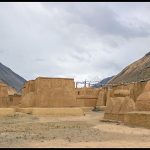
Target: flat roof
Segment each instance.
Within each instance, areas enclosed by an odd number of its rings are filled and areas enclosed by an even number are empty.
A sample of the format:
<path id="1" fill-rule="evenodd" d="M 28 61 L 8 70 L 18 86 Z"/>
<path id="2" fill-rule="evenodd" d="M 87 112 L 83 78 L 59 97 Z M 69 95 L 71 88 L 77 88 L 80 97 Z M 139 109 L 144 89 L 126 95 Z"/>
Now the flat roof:
<path id="1" fill-rule="evenodd" d="M 43 79 L 61 79 L 70 80 L 74 80 L 74 78 L 67 78 L 55 77 L 37 77 L 36 79 L 40 78 Z"/>

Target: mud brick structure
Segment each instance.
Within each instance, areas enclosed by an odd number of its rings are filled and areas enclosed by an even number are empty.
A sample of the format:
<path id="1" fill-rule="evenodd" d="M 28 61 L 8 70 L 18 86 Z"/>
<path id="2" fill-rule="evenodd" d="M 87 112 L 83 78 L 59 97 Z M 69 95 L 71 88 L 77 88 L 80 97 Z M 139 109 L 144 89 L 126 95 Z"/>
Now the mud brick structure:
<path id="1" fill-rule="evenodd" d="M 55 117 L 59 116 L 57 117 L 72 116 L 83 116 L 84 114 L 83 110 L 80 108 L 74 108 L 76 107 L 72 108 L 66 107 L 64 108 L 32 108 L 31 114 L 34 115 L 41 116 L 39 115 L 46 116 L 57 116 Z"/>
<path id="2" fill-rule="evenodd" d="M 135 109 L 135 103 L 131 96 L 131 88 L 130 90 L 129 85 L 127 86 L 123 85 L 120 85 L 116 86 L 112 86 L 111 88 L 109 87 L 107 91 L 107 100 L 105 112 L 104 117 L 104 119 L 115 120 L 119 120 L 123 121 L 124 119 L 124 114 L 128 112 L 136 110 Z"/>
<path id="3" fill-rule="evenodd" d="M 150 81 L 148 81 L 143 91 L 138 97 L 135 104 L 136 108 L 136 111 L 130 112 L 132 113 L 127 113 L 124 118 L 124 120 L 125 124 L 133 126 L 138 126 L 143 127 L 150 128 Z"/>
<path id="4" fill-rule="evenodd" d="M 2 108 L 6 108 L 10 107 L 19 106 L 19 105 L 21 101 L 21 95 L 16 93 L 16 91 L 12 88 L 3 83 L 0 83 L 0 107 Z"/>
<path id="5" fill-rule="evenodd" d="M 150 111 L 150 81 L 148 81 L 145 87 L 143 93 L 142 91 L 141 95 L 139 95 L 138 99 L 137 97 L 136 106 L 136 110 L 139 111 Z"/>
<path id="6" fill-rule="evenodd" d="M 0 117 L 4 117 L 9 116 L 11 117 L 14 116 L 15 112 L 15 108 L 0 108 Z"/>
<path id="7" fill-rule="evenodd" d="M 78 107 L 92 107 L 96 106 L 98 98 L 99 90 L 99 89 L 87 87 L 83 87 L 85 88 L 76 88 L 76 102 Z"/>
<path id="8" fill-rule="evenodd" d="M 104 116 L 105 119 L 114 120 L 119 120 L 123 121 L 124 119 L 124 114 L 128 112 L 136 110 L 135 109 L 135 103 L 132 98 L 128 97 L 130 96 L 130 91 L 128 90 L 124 90 L 120 89 L 122 90 L 115 90 L 114 92 L 114 96 L 110 98 L 107 102 L 106 108 Z"/>
<path id="9" fill-rule="evenodd" d="M 74 79 L 66 78 L 51 78 L 43 77 L 39 77 L 34 80 L 33 80 L 26 82 L 26 83 L 22 90 L 22 98 L 20 107 L 75 107 L 76 105 L 75 86 Z"/>
<path id="10" fill-rule="evenodd" d="M 96 106 L 106 106 L 107 96 L 108 92 L 108 88 L 100 88 L 98 95 L 98 97 L 97 101 Z"/>
<path id="11" fill-rule="evenodd" d="M 124 83 L 121 84 L 109 86 L 106 88 L 111 89 L 111 94 L 110 92 L 111 97 L 114 97 L 114 91 L 117 90 L 129 90 L 130 92 L 130 99 L 131 97 L 134 101 L 135 103 L 137 99 L 137 98 L 143 91 L 145 87 L 145 86 L 147 83 L 145 80 L 144 82 L 140 82 L 130 83 L 122 84 Z"/>
<path id="12" fill-rule="evenodd" d="M 129 112 L 124 115 L 124 124 L 127 125 L 132 126 L 136 126 L 140 127 L 149 128 L 150 130 L 150 111 L 132 111 L 134 112 Z"/>
<path id="13" fill-rule="evenodd" d="M 8 107 L 9 103 L 8 105 L 9 102 L 8 95 L 8 88 L 6 84 L 2 83 L 0 83 L 0 107 Z"/>
<path id="14" fill-rule="evenodd" d="M 104 117 L 104 119 L 113 120 L 118 120 L 122 121 L 126 124 L 129 125 L 133 125 L 145 127 L 150 127 L 147 118 L 149 118 L 150 104 L 150 81 L 143 81 L 145 82 L 140 82 L 127 84 L 123 84 L 112 86 L 110 91 L 110 94 L 107 94 L 107 102 Z M 107 93 L 109 93 L 109 90 L 107 90 Z"/>
<path id="15" fill-rule="evenodd" d="M 9 103 L 10 101 L 9 107 L 14 107 L 14 106 L 18 107 L 20 105 L 21 101 L 21 95 L 19 94 L 13 94 L 15 95 L 11 95 L 7 96 L 9 97 Z"/>

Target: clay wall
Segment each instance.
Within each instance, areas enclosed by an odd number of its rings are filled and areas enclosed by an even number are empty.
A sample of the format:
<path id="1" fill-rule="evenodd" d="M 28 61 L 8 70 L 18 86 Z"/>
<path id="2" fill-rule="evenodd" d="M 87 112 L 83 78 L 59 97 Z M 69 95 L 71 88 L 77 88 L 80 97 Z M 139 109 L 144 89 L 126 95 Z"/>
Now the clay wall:
<path id="1" fill-rule="evenodd" d="M 127 125 L 134 127 L 138 127 L 136 126 L 141 127 L 149 128 L 150 130 L 150 111 L 132 111 L 134 112 L 130 112 L 124 115 L 124 124 Z"/>
<path id="2" fill-rule="evenodd" d="M 22 100 L 21 101 L 21 107 L 75 107 L 76 105 L 76 99 L 75 92 L 74 81 L 73 79 L 63 78 L 50 78 L 40 77 L 36 79 L 37 80 L 27 82 L 24 87 L 22 92 L 23 92 Z"/>
<path id="3" fill-rule="evenodd" d="M 77 106 L 80 107 L 92 107 L 96 106 L 98 98 L 99 90 L 100 89 L 93 88 L 85 87 L 83 88 L 76 88 L 76 98 Z"/>
<path id="4" fill-rule="evenodd" d="M 29 80 L 31 81 L 26 82 L 22 90 L 22 94 L 24 95 L 28 93 L 36 91 L 35 90 L 35 81 L 33 80 Z"/>
<path id="5" fill-rule="evenodd" d="M 114 91 L 117 90 L 129 90 L 130 92 L 130 99 L 131 97 L 134 101 L 135 103 L 137 99 L 137 98 L 143 91 L 147 82 L 136 82 L 138 83 L 123 84 L 110 86 L 110 89 L 112 89 L 111 96 L 112 97 L 116 97 L 114 95 Z"/>
<path id="6" fill-rule="evenodd" d="M 148 81 L 143 91 L 138 97 L 136 103 L 136 110 L 141 111 L 150 111 L 150 81 Z"/>
<path id="7" fill-rule="evenodd" d="M 108 89 L 109 88 L 100 88 L 99 91 L 98 95 L 97 104 L 95 105 L 100 106 L 106 106 L 107 97 L 108 91 L 107 93 Z"/>
<path id="8" fill-rule="evenodd" d="M 136 83 L 124 84 L 112 86 L 108 88 L 107 93 L 107 101 L 105 113 L 104 118 L 108 119 L 123 120 L 124 114 L 135 110 L 135 104 L 137 100 L 137 98 L 143 91 L 147 82 L 140 82 Z"/>
<path id="9" fill-rule="evenodd" d="M 6 84 L 0 83 L 0 107 L 8 107 L 8 88 Z"/>
<path id="10" fill-rule="evenodd" d="M 17 94 L 13 94 L 15 95 L 11 95 L 7 96 L 10 97 L 8 99 L 9 103 L 9 107 L 18 106 L 19 106 L 19 105 L 21 102 L 21 95 Z"/>

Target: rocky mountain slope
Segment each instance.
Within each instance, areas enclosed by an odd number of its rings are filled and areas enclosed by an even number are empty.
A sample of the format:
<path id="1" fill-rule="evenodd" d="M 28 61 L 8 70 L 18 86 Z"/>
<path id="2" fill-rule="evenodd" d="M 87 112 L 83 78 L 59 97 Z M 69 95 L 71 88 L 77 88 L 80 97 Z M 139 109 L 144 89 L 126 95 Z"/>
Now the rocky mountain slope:
<path id="1" fill-rule="evenodd" d="M 26 80 L 14 72 L 12 70 L 1 63 L 0 64 L 0 82 L 2 82 L 13 88 L 14 88 L 18 91 L 20 90 L 23 85 L 26 81 Z"/>
<path id="2" fill-rule="evenodd" d="M 125 68 L 117 75 L 112 78 L 108 83 L 110 84 L 114 83 L 112 84 L 117 84 L 123 82 L 134 82 L 150 78 L 150 52 L 145 55 L 145 56 L 129 65 Z"/>
<path id="3" fill-rule="evenodd" d="M 109 81 L 115 76 L 113 76 L 105 78 L 98 83 L 92 86 L 95 88 L 98 88 L 104 86 L 107 82 L 108 84 L 108 80 Z"/>

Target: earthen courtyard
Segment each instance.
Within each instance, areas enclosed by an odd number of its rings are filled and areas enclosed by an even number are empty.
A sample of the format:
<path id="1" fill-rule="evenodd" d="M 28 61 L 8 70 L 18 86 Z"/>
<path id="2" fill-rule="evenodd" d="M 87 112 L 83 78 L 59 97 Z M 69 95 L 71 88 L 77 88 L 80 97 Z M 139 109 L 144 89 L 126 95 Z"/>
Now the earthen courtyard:
<path id="1" fill-rule="evenodd" d="M 1 83 L 1 91 L 0 96 L 1 100 L 0 117 L 0 147 L 149 147 L 150 143 L 150 118 L 149 99 L 150 83 L 149 81 L 125 84 L 106 86 L 99 88 L 88 87 L 76 88 L 75 85 L 74 79 L 66 78 L 59 78 L 39 77 L 34 80 L 26 82 L 20 93 L 9 94 L 9 89 L 7 85 Z"/>
<path id="2" fill-rule="evenodd" d="M 88 111 L 85 116 L 67 117 L 50 117 L 36 116 L 28 114 L 20 113 L 16 113 L 15 116 L 11 117 L 0 118 L 0 147 L 46 147 L 88 147 L 149 147 L 150 139 L 150 130 L 142 128 L 125 126 L 123 123 L 117 122 L 107 122 L 99 121 L 103 118 L 104 112 L 102 111 L 95 112 L 93 111 Z"/>

